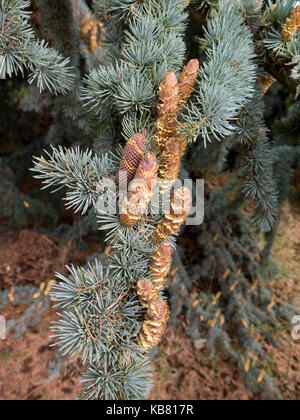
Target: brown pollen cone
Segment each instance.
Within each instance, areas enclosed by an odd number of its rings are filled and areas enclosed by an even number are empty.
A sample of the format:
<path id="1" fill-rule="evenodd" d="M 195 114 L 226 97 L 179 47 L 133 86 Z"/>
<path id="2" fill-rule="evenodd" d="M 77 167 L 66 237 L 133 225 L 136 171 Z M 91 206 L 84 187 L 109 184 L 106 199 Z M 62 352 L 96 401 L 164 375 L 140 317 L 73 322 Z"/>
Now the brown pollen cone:
<path id="1" fill-rule="evenodd" d="M 159 344 L 163 335 L 164 334 L 169 317 L 169 309 L 167 303 L 162 300 L 158 299 L 158 300 L 150 304 L 145 316 L 145 320 L 142 326 L 142 329 L 139 335 L 138 340 L 139 345 L 145 350 L 149 350 Z"/>
<path id="2" fill-rule="evenodd" d="M 126 197 L 123 200 L 121 204 L 121 209 L 120 220 L 123 226 L 130 227 L 139 221 L 142 215 L 146 213 L 147 208 L 151 199 L 153 190 L 157 182 L 157 176 L 158 166 L 156 156 L 152 153 L 148 153 L 143 158 L 136 172 L 136 175 L 130 186 L 130 190 Z"/>
<path id="3" fill-rule="evenodd" d="M 190 211 L 192 203 L 192 197 L 189 188 L 183 187 L 176 190 L 171 198 L 170 211 L 166 213 L 162 221 L 157 226 L 157 228 L 152 237 L 153 242 L 156 243 L 166 239 L 178 232 L 185 221 Z"/>
<path id="4" fill-rule="evenodd" d="M 285 25 L 283 25 L 281 35 L 282 41 L 287 42 L 291 39 L 294 34 L 299 31 L 300 27 L 300 6 L 297 6 L 293 11 L 290 18 L 287 18 L 286 21 Z"/>
<path id="5" fill-rule="evenodd" d="M 146 201 L 141 198 L 140 196 L 133 192 L 129 192 L 123 200 L 121 204 L 120 215 L 120 221 L 123 226 L 128 227 L 132 227 L 140 220 L 141 216 L 145 213 L 146 209 Z"/>
<path id="6" fill-rule="evenodd" d="M 160 103 L 157 107 L 158 115 L 157 126 L 157 130 L 154 136 L 154 144 L 155 148 L 162 148 L 166 139 L 173 136 L 176 133 L 177 125 L 176 119 L 179 111 L 179 88 L 178 81 L 176 75 L 174 71 L 168 71 L 165 75 L 160 85 L 159 90 L 158 98 Z"/>
<path id="7" fill-rule="evenodd" d="M 154 287 L 158 291 L 162 289 L 166 281 L 166 277 L 167 277 L 170 271 L 172 264 L 172 255 L 173 251 L 171 245 L 165 241 L 158 245 L 155 250 L 150 264 L 150 274 L 153 278 Z"/>
<path id="8" fill-rule="evenodd" d="M 180 108 L 187 102 L 190 97 L 191 94 L 196 82 L 199 72 L 199 63 L 198 59 L 191 59 L 183 69 L 182 73 L 178 81 L 179 85 L 179 100 Z"/>
<path id="9" fill-rule="evenodd" d="M 158 298 L 158 293 L 157 291 L 154 287 L 152 283 L 149 279 L 142 279 L 137 282 L 137 293 L 139 297 L 140 302 L 142 306 L 147 307 L 151 304 L 149 303 L 156 301 Z"/>

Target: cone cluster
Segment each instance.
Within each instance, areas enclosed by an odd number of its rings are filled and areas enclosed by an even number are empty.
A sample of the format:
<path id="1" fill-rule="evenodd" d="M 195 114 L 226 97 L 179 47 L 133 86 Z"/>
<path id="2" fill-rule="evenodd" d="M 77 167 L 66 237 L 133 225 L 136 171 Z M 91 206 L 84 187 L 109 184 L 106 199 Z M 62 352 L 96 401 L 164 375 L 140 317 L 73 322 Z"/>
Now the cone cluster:
<path id="1" fill-rule="evenodd" d="M 183 69 L 182 73 L 179 79 L 178 78 L 179 90 L 179 106 L 180 108 L 188 101 L 190 97 L 197 79 L 199 71 L 199 63 L 197 59 L 191 59 Z"/>

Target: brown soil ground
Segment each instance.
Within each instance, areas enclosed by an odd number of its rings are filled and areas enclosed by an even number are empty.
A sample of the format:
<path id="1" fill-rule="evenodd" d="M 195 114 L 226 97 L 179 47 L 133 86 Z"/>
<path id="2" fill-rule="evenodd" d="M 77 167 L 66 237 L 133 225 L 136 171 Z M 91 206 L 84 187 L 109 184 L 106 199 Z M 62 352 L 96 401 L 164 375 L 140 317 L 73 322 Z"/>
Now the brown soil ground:
<path id="1" fill-rule="evenodd" d="M 184 319 L 177 329 L 168 329 L 161 344 L 159 352 L 155 360 L 155 370 L 154 385 L 150 398 L 156 400 L 216 400 L 232 399 L 237 400 L 252 400 L 260 398 L 247 390 L 243 382 L 242 376 L 238 369 L 220 356 L 212 360 L 205 349 L 196 349 L 184 330 Z M 59 376 L 49 382 L 48 365 L 55 357 L 57 349 L 49 346 L 53 343 L 49 337 L 49 323 L 56 318 L 55 310 L 51 310 L 43 314 L 42 322 L 36 327 L 29 329 L 24 338 L 16 339 L 9 335 L 6 340 L 0 341 L 0 399 L 36 400 L 74 399 L 79 395 L 81 386 L 79 380 L 81 365 L 78 359 L 68 359 Z M 69 245 L 60 246 L 56 240 L 29 230 L 18 231 L 2 226 L 0 236 L 0 289 L 22 284 L 46 282 L 52 279 L 55 271 L 63 271 L 66 263 L 82 264 L 87 256 L 99 250 L 96 243 L 89 240 L 90 248 L 85 252 L 73 252 Z M 300 309 L 299 281 L 300 277 L 300 214 L 286 208 L 274 251 L 274 257 L 280 266 L 279 276 L 269 283 L 278 299 L 295 300 Z M 277 383 L 284 397 L 289 400 L 300 399 L 300 339 L 297 343 L 291 339 L 291 325 L 273 333 L 281 337 L 283 347 L 277 348 L 265 343 L 264 347 L 272 357 L 273 363 L 266 367 L 277 379 Z M 0 313 L 9 319 L 22 314 L 27 306 L 16 307 L 9 304 Z"/>

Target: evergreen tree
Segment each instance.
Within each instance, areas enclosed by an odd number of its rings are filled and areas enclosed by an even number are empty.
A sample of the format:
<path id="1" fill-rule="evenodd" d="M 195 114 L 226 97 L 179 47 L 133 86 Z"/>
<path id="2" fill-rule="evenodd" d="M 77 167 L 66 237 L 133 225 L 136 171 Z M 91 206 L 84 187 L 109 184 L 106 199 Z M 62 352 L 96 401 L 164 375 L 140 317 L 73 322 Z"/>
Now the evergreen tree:
<path id="1" fill-rule="evenodd" d="M 297 20 L 300 11 L 295 2 L 259 2 L 239 1 L 245 22 L 252 32 L 255 47 L 256 81 L 255 93 L 252 100 L 242 107 L 232 122 L 235 129 L 231 135 L 223 137 L 222 142 L 210 144 L 210 155 L 202 152 L 201 142 L 196 147 L 198 153 L 191 152 L 187 166 L 194 171 L 210 166 L 222 171 L 230 171 L 232 175 L 230 180 L 222 190 L 210 194 L 206 207 L 205 223 L 199 228 L 192 230 L 203 253 L 200 264 L 188 273 L 193 278 L 196 273 L 202 284 L 210 285 L 197 296 L 189 297 L 182 304 L 189 308 L 188 319 L 192 320 L 188 330 L 194 339 L 206 338 L 213 357 L 219 349 L 241 367 L 248 385 L 255 392 L 259 392 L 265 397 L 282 398 L 272 378 L 265 371 L 264 365 L 269 360 L 259 343 L 261 336 L 274 342 L 273 326 L 280 326 L 283 320 L 291 321 L 293 308 L 285 302 L 277 302 L 271 291 L 265 286 L 266 274 L 269 270 L 271 252 L 280 222 L 280 209 L 288 196 L 291 177 L 299 160 L 299 134 L 297 126 L 297 106 L 296 51 L 299 45 Z M 285 88 L 286 96 L 293 105 L 289 107 L 287 115 L 267 130 L 264 118 L 265 108 L 264 104 L 265 96 L 276 82 L 280 82 Z M 254 225 L 265 234 L 266 246 L 261 250 L 257 245 L 258 239 L 253 233 L 245 216 L 240 210 L 251 197 L 255 203 Z M 213 5 L 196 1 L 201 18 Z M 233 342 L 237 339 L 244 350 L 242 354 L 237 352 Z M 289 37 L 283 36 L 289 27 Z M 218 36 L 214 42 L 220 43 Z M 275 33 L 278 42 L 275 46 Z"/>

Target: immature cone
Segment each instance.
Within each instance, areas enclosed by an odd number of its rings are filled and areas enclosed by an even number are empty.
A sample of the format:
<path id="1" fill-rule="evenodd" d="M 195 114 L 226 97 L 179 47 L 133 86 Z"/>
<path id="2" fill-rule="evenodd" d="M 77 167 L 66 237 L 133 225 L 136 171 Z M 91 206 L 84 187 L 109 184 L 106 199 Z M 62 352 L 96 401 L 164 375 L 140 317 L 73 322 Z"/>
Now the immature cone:
<path id="1" fill-rule="evenodd" d="M 164 334 L 169 317 L 169 309 L 167 304 L 162 300 L 158 299 L 150 304 L 145 316 L 145 320 L 142 326 L 142 329 L 139 335 L 138 340 L 139 345 L 145 350 L 149 350 L 159 344 L 163 335 Z"/>
<path id="2" fill-rule="evenodd" d="M 173 253 L 171 245 L 167 242 L 163 242 L 157 246 L 154 252 L 150 265 L 150 274 L 153 278 L 154 287 L 158 291 L 162 289 L 166 281 L 166 277 L 167 277 L 170 271 L 172 264 L 172 253 Z"/>
<path id="3" fill-rule="evenodd" d="M 181 161 L 186 149 L 188 141 L 185 138 L 185 134 L 178 133 L 176 137 L 172 137 L 166 140 L 161 151 L 161 159 L 159 169 L 160 186 L 161 192 L 164 192 L 170 190 L 178 178 L 180 170 L 181 165 Z"/>
<path id="4" fill-rule="evenodd" d="M 171 200 L 170 211 L 166 213 L 162 221 L 158 225 L 156 230 L 153 235 L 152 239 L 154 243 L 156 243 L 166 239 L 178 232 L 185 221 L 190 211 L 192 202 L 192 197 L 189 188 L 183 187 L 175 191 Z"/>
<path id="5" fill-rule="evenodd" d="M 291 39 L 294 34 L 299 31 L 300 27 L 300 6 L 297 6 L 293 11 L 291 17 L 292 18 L 287 18 L 285 25 L 283 26 L 281 35 L 282 41 L 287 42 Z"/>
<path id="6" fill-rule="evenodd" d="M 152 153 L 148 153 L 143 158 L 136 172 L 136 176 L 130 186 L 130 190 L 126 197 L 123 200 L 121 204 L 120 220 L 122 224 L 127 227 L 131 227 L 139 221 L 142 215 L 146 213 L 149 204 L 151 200 L 153 190 L 157 182 L 157 177 L 158 165 L 156 156 Z"/>
<path id="7" fill-rule="evenodd" d="M 155 140 L 155 147 L 162 148 L 166 139 L 172 137 L 176 132 L 177 128 L 177 124 L 176 120 L 179 110 L 179 87 L 177 78 L 174 71 L 168 71 L 165 75 L 160 85 L 158 94 L 160 103 L 157 108 L 158 114 L 157 126 L 157 130 L 154 136 Z"/>
<path id="8" fill-rule="evenodd" d="M 191 94 L 196 82 L 199 72 L 199 63 L 198 59 L 191 59 L 184 68 L 180 77 L 178 81 L 179 85 L 179 104 L 181 108 L 188 100 Z"/>
<path id="9" fill-rule="evenodd" d="M 149 306 L 151 302 L 158 300 L 158 293 L 153 284 L 149 279 L 142 279 L 138 281 L 137 286 L 137 293 L 139 297 L 140 302 L 142 306 L 147 307 Z"/>
<path id="10" fill-rule="evenodd" d="M 134 134 L 127 144 L 125 148 L 122 160 L 120 165 L 119 172 L 119 179 L 120 183 L 127 185 L 127 184 L 134 179 L 136 172 L 145 152 L 146 139 L 143 135 L 138 133 L 139 134 Z"/>

